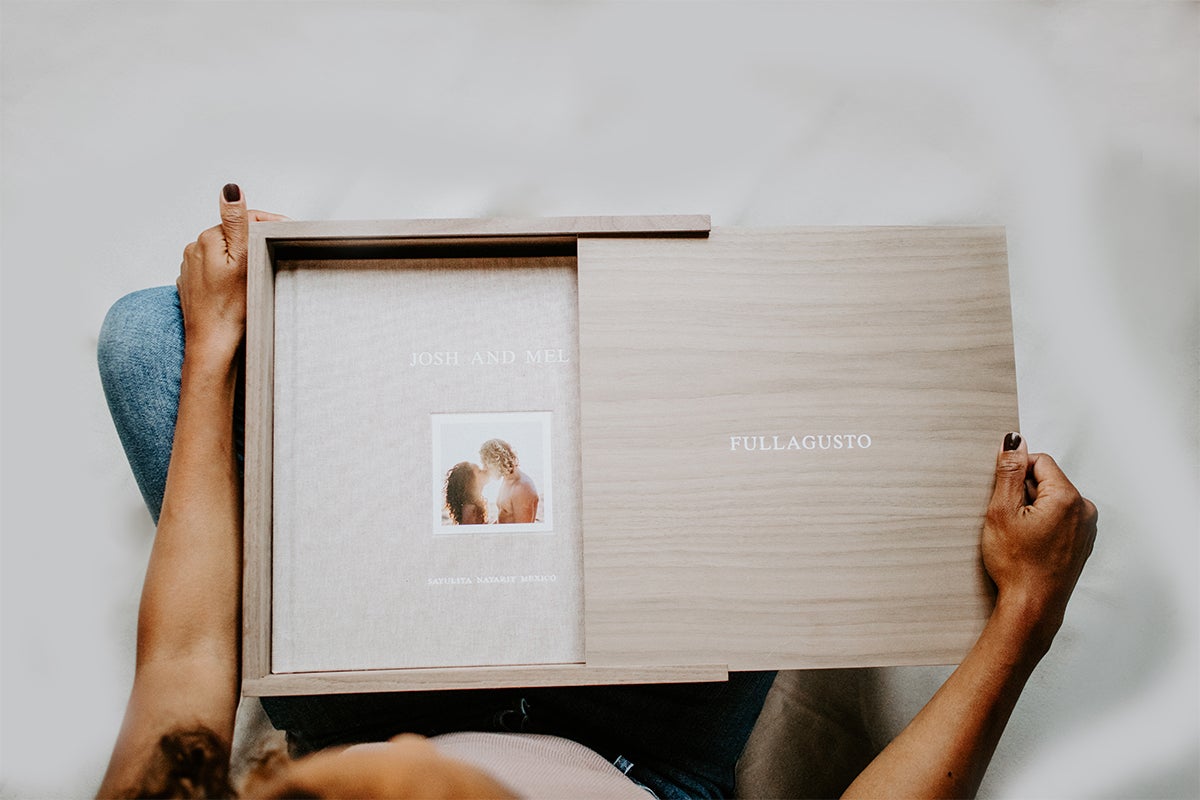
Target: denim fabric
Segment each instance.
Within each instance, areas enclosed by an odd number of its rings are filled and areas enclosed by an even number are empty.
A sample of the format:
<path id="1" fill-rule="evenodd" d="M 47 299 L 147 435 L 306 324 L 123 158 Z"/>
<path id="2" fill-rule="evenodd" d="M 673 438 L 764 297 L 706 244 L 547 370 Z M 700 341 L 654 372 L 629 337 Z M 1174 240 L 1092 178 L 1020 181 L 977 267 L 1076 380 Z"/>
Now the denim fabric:
<path id="1" fill-rule="evenodd" d="M 287 731 L 294 752 L 301 754 L 337 744 L 384 740 L 404 731 L 431 735 L 467 730 L 541 733 L 573 739 L 598 752 L 663 800 L 691 797 L 716 797 L 732 795 L 735 766 L 774 678 L 774 673 L 734 673 L 726 683 L 572 687 L 261 698 L 263 706 L 275 727 Z M 120 299 L 107 314 L 99 338 L 98 359 L 102 383 L 115 425 L 151 516 L 157 521 L 162 503 L 178 405 L 184 340 L 182 315 L 174 286 L 137 291 Z M 239 457 L 242 451 L 242 392 L 239 387 L 234 438 Z"/>
<path id="2" fill-rule="evenodd" d="M 178 407 L 184 346 L 184 325 L 176 286 L 162 286 L 142 290 L 125 295 L 111 307 L 104 320 L 99 334 L 97 358 L 102 385 L 112 418 L 150 515 L 157 525 L 161 511 Z M 239 468 L 242 461 L 244 429 L 244 386 L 240 381 L 235 394 L 233 428 Z"/>

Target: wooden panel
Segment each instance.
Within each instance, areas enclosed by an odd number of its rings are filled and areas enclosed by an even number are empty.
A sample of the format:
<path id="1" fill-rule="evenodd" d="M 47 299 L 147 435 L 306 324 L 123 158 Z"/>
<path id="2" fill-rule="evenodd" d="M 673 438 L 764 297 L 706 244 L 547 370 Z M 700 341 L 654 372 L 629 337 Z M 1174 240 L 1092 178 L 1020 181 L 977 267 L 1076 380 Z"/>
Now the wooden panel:
<path id="1" fill-rule="evenodd" d="M 707 682 L 728 680 L 728 672 L 723 666 L 661 667 L 593 667 L 581 665 L 552 665 L 544 666 L 354 671 L 336 672 L 276 674 L 243 682 L 243 693 L 252 696 L 327 694 L 367 692 L 495 688 L 681 682 Z"/>
<path id="2" fill-rule="evenodd" d="M 997 228 L 902 228 L 735 230 L 716 228 L 708 239 L 580 240 L 578 249 L 585 563 L 585 629 L 588 664 L 729 664 L 730 669 L 823 667 L 956 662 L 974 640 L 992 603 L 978 556 L 978 541 L 997 448 L 1005 432 L 1018 427 L 1004 232 Z"/>
<path id="3" fill-rule="evenodd" d="M 648 215 L 644 216 L 588 216 L 547 218 L 386 220 L 368 221 L 288 221 L 261 223 L 255 226 L 259 234 L 269 239 L 374 238 L 424 238 L 492 236 L 546 236 L 550 235 L 625 236 L 643 234 L 684 234 L 705 235 L 711 227 L 708 215 Z"/>
<path id="4" fill-rule="evenodd" d="M 243 632 L 242 671 L 244 679 L 260 678 L 270 672 L 272 486 L 272 455 L 274 300 L 274 272 L 267 244 L 262 234 L 262 224 L 251 225 L 248 256 L 245 430 L 244 446 L 243 603 Z"/>

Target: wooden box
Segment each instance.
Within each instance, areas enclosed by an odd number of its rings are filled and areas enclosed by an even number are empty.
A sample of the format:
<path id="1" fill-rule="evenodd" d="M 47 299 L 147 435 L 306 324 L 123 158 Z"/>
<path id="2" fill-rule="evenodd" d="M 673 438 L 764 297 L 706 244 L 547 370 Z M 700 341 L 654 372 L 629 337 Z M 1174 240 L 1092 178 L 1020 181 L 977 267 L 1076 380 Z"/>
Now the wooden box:
<path id="1" fill-rule="evenodd" d="M 248 310 L 243 685 L 250 695 L 723 679 L 732 670 L 954 663 L 969 649 L 990 610 L 991 592 L 979 560 L 978 542 L 999 440 L 1018 423 L 1004 233 L 999 227 L 710 229 L 707 216 L 259 223 L 251 227 Z M 447 518 L 452 440 L 480 441 L 492 428 L 519 436 L 540 503 L 527 525 L 478 525 Z M 535 561 L 547 546 L 563 566 L 559 573 L 526 574 L 510 563 L 493 576 L 422 565 L 482 551 Z M 403 597 L 431 598 L 405 608 Z"/>

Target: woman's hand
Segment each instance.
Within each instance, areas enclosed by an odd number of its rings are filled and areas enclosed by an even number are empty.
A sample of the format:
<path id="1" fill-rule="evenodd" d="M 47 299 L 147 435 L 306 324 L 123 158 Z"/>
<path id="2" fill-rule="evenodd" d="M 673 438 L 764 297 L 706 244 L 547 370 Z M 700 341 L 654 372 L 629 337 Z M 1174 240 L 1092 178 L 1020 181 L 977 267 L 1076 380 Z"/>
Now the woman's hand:
<path id="1" fill-rule="evenodd" d="M 1079 493 L 1048 455 L 1029 453 L 1025 444 L 1016 433 L 1008 435 L 997 458 L 996 483 L 982 535 L 983 562 L 998 591 L 996 607 L 973 647 L 947 681 L 901 733 L 848 788 L 844 797 L 974 797 L 999 739 L 1024 686 L 1060 626 L 1070 594 L 1093 547 L 1097 518 L 1096 507 Z"/>
<path id="2" fill-rule="evenodd" d="M 1094 544 L 1098 515 L 1095 505 L 1081 495 L 1049 455 L 1029 453 L 1019 434 L 1009 434 L 997 458 L 996 482 L 982 536 L 983 564 L 997 587 L 997 611 L 1010 612 L 1025 623 L 1036 644 L 1045 650 L 1061 625 L 1067 602 Z"/>
<path id="3" fill-rule="evenodd" d="M 185 248 L 177 284 L 185 327 L 185 357 L 231 361 L 245 333 L 247 250 L 249 222 L 286 220 L 286 216 L 247 209 L 244 196 L 236 184 L 227 184 L 223 189 L 220 201 L 221 224 L 203 231 L 196 240 Z"/>

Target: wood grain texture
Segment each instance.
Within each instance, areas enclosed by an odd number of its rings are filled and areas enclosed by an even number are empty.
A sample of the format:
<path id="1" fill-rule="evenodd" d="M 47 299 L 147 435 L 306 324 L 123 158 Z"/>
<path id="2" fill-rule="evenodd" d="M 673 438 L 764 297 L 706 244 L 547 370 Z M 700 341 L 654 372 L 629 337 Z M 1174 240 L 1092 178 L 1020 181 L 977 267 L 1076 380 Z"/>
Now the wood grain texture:
<path id="1" fill-rule="evenodd" d="M 271 570 L 273 429 L 274 267 L 260 223 L 251 226 L 248 248 L 245 430 L 244 441 L 243 613 L 242 681 L 260 678 L 270 673 L 271 611 Z"/>
<path id="2" fill-rule="evenodd" d="M 1018 423 L 1004 232 L 996 228 L 907 228 L 736 230 L 716 228 L 708 239 L 580 240 L 578 249 L 587 662 L 591 665 L 725 663 L 732 669 L 955 663 L 973 642 L 992 602 L 978 556 L 978 540 L 1000 439 Z M 870 435 L 871 447 L 831 448 L 750 450 L 730 437 L 780 437 L 786 449 L 791 436 Z"/>
<path id="3" fill-rule="evenodd" d="M 642 234 L 686 234 L 705 235 L 711 228 L 708 215 L 646 215 L 642 216 L 586 216 L 531 218 L 488 218 L 352 221 L 286 221 L 262 223 L 255 226 L 259 235 L 271 240 L 341 238 L 435 238 L 446 237 L 583 235 L 590 236 L 626 236 Z"/>
<path id="4" fill-rule="evenodd" d="M 546 666 L 386 670 L 275 674 L 243 682 L 243 694 L 254 696 L 356 693 L 365 692 L 533 687 L 724 681 L 728 679 L 728 670 L 722 666 L 662 667 L 593 667 L 582 665 L 550 665 Z"/>

